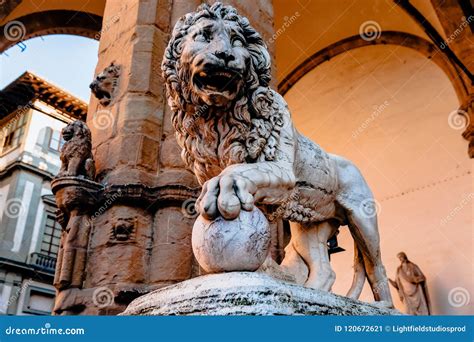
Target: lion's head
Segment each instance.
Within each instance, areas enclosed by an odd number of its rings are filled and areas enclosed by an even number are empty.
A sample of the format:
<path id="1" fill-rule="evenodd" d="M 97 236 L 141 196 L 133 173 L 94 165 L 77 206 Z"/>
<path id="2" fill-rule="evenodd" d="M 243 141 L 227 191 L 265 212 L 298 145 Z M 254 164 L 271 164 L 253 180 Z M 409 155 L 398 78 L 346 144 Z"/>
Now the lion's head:
<path id="1" fill-rule="evenodd" d="M 120 74 L 121 66 L 117 65 L 112 62 L 109 66 L 105 68 L 102 72 L 97 75 L 95 79 L 89 86 L 92 92 L 99 101 L 101 105 L 106 106 L 110 104 L 115 93 L 117 89 Z"/>
<path id="2" fill-rule="evenodd" d="M 175 26 L 163 59 L 162 68 L 168 96 L 168 101 L 173 113 L 172 118 L 177 134 L 178 142 L 183 149 L 183 158 L 188 167 L 192 169 L 201 183 L 213 176 L 219 174 L 222 169 L 231 164 L 253 161 L 263 157 L 268 160 L 272 159 L 278 139 L 277 135 L 281 121 L 281 113 L 273 98 L 275 94 L 268 86 L 271 77 L 270 70 L 270 57 L 263 39 L 250 25 L 248 19 L 239 15 L 233 7 L 215 3 L 211 6 L 204 4 L 199 7 L 196 12 L 190 13 L 179 19 Z"/>
<path id="3" fill-rule="evenodd" d="M 62 135 L 63 139 L 67 142 L 73 139 L 76 140 L 85 140 L 90 141 L 91 139 L 91 133 L 89 129 L 83 121 L 77 120 L 75 121 L 70 123 L 62 129 Z"/>

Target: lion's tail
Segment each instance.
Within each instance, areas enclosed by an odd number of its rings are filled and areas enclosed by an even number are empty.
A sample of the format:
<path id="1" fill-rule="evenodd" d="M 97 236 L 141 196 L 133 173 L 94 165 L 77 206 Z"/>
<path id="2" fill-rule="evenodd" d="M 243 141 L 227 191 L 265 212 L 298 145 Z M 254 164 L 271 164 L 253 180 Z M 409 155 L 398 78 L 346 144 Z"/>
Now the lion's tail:
<path id="1" fill-rule="evenodd" d="M 364 263 L 363 256 L 355 241 L 354 242 L 354 273 L 352 285 L 347 294 L 347 297 L 354 299 L 358 299 L 362 291 L 365 282 L 366 274 Z"/>

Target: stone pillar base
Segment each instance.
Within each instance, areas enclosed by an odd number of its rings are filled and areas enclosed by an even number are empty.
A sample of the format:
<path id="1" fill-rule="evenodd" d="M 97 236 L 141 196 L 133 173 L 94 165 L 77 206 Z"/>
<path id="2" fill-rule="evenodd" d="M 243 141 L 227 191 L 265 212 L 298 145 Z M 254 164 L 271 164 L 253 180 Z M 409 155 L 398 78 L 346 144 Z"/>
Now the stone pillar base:
<path id="1" fill-rule="evenodd" d="M 277 280 L 262 272 L 233 272 L 202 276 L 160 289 L 135 299 L 121 315 L 400 315 L 398 311 L 384 308 L 333 294 L 311 289 Z"/>

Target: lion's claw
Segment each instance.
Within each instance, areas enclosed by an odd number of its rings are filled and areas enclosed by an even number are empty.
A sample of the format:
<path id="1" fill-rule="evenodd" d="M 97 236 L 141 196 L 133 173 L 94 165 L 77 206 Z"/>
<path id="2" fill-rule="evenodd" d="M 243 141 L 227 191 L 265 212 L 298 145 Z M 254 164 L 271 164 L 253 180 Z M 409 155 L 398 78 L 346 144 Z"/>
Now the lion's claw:
<path id="1" fill-rule="evenodd" d="M 237 175 L 225 174 L 213 178 L 204 184 L 201 194 L 196 202 L 196 206 L 201 215 L 205 218 L 211 220 L 220 215 L 227 220 L 231 220 L 238 217 L 241 209 L 248 211 L 254 209 L 254 200 L 253 195 L 248 191 L 249 186 L 245 180 Z"/>

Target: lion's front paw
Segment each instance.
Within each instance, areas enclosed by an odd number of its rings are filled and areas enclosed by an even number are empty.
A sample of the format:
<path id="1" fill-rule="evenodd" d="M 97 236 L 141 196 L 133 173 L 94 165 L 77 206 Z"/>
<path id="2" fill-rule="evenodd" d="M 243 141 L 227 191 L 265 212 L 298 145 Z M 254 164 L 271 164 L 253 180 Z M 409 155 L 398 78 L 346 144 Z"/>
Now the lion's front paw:
<path id="1" fill-rule="evenodd" d="M 220 215 L 226 219 L 231 220 L 237 218 L 241 209 L 251 211 L 254 206 L 254 198 L 252 194 L 254 191 L 254 185 L 247 179 L 238 175 L 232 174 L 222 174 L 204 183 L 202 191 L 197 201 L 197 206 L 199 213 L 206 218 L 211 220 Z"/>

